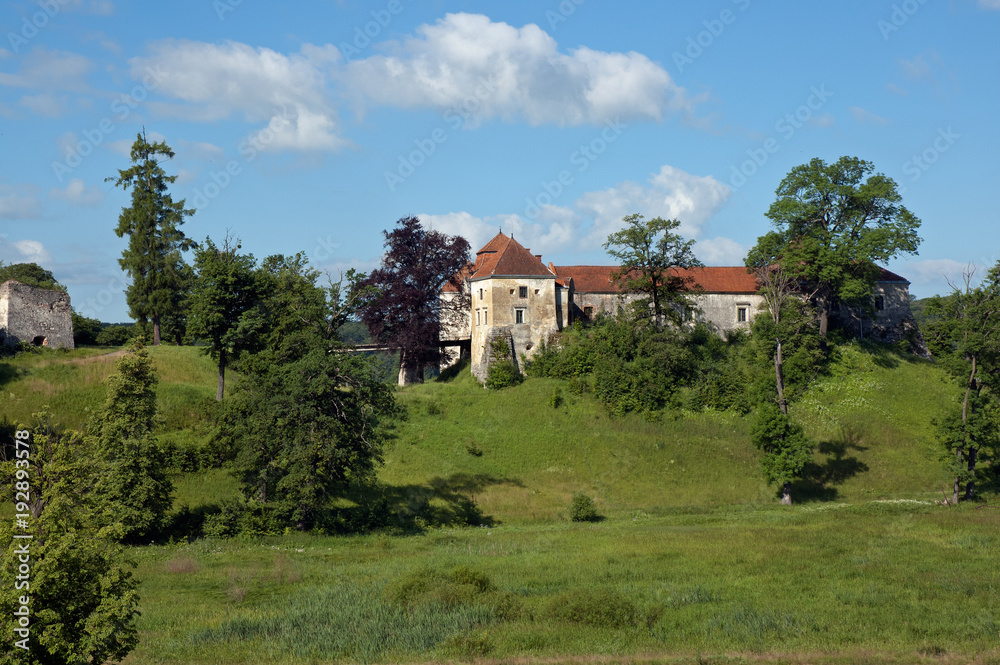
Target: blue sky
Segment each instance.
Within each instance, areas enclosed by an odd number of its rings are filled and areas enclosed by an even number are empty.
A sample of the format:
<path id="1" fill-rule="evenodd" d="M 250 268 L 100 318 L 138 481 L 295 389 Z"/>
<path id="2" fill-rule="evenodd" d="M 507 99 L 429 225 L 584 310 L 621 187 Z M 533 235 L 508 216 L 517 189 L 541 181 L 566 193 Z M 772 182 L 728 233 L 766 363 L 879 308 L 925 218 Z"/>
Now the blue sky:
<path id="1" fill-rule="evenodd" d="M 321 270 L 370 269 L 379 263 L 384 230 L 411 213 L 433 228 L 466 236 L 475 249 L 501 229 L 556 264 L 607 264 L 601 244 L 628 213 L 678 218 L 706 265 L 735 265 L 770 224 L 764 216 L 780 180 L 793 167 L 816 157 L 832 162 L 844 154 L 864 158 L 899 184 L 907 207 L 922 220 L 920 255 L 903 257 L 888 266 L 912 281 L 911 292 L 920 297 L 945 292 L 970 261 L 982 272 L 997 261 L 1000 236 L 993 205 L 1000 141 L 1000 0 L 785 2 L 734 0 L 667 2 L 572 0 L 487 2 L 386 0 L 267 3 L 256 0 L 209 0 L 142 3 L 119 0 L 45 0 L 5 3 L 0 21 L 0 260 L 40 262 L 68 286 L 76 310 L 106 321 L 128 320 L 118 259 L 125 242 L 113 233 L 127 195 L 104 181 L 128 166 L 128 149 L 141 128 L 177 151 L 165 170 L 179 177 L 171 192 L 198 210 L 183 227 L 188 237 L 221 239 L 228 229 L 255 256 L 302 251 Z"/>

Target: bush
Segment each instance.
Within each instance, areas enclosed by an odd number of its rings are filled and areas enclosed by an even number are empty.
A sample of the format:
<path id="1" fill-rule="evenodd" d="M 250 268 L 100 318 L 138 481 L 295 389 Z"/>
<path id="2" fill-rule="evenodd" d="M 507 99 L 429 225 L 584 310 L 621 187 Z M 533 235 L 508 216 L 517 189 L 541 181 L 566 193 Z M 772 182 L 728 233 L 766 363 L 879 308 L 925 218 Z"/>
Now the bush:
<path id="1" fill-rule="evenodd" d="M 519 384 L 523 381 L 523 377 L 520 373 L 513 359 L 513 353 L 506 341 L 501 338 L 495 338 L 490 342 L 493 360 L 490 364 L 487 372 L 486 387 L 493 390 L 501 389 Z"/>
<path id="2" fill-rule="evenodd" d="M 638 625 L 641 615 L 634 603 L 620 592 L 604 589 L 578 589 L 558 595 L 548 606 L 547 613 L 550 617 L 578 624 L 582 624 L 597 628 L 624 628 Z"/>
<path id="3" fill-rule="evenodd" d="M 588 496 L 582 492 L 578 492 L 572 496 L 569 513 L 571 520 L 575 522 L 588 522 L 599 521 L 601 518 L 597 511 L 593 500 Z"/>
<path id="4" fill-rule="evenodd" d="M 134 326 L 118 324 L 113 324 L 107 326 L 97 334 L 96 339 L 97 346 L 123 346 L 133 337 L 136 331 Z"/>

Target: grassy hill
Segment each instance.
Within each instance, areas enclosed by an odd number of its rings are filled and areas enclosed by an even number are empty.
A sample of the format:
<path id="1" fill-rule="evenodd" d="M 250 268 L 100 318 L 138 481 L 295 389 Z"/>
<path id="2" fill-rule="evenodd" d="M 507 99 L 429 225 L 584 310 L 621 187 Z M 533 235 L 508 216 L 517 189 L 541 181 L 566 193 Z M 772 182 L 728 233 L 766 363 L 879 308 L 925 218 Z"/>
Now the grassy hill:
<path id="1" fill-rule="evenodd" d="M 948 482 L 932 440 L 932 420 L 956 398 L 955 390 L 937 365 L 875 347 L 845 346 L 830 369 L 791 410 L 820 444 L 807 478 L 795 485 L 793 508 L 778 507 L 774 491 L 760 480 L 747 417 L 715 412 L 665 414 L 658 423 L 635 416 L 612 418 L 589 396 L 571 394 L 563 381 L 534 379 L 498 393 L 484 390 L 464 371 L 452 379 L 398 391 L 408 417 L 394 425 L 379 478 L 399 501 L 448 507 L 459 495 L 472 498 L 491 526 L 484 528 L 430 528 L 419 534 L 334 537 L 297 534 L 254 540 L 210 540 L 135 548 L 142 600 L 141 641 L 128 663 L 283 663 L 460 661 L 519 658 L 519 662 L 711 662 L 715 663 L 998 662 L 1000 511 L 990 504 L 944 509 L 932 504 Z M 101 397 L 100 383 L 114 359 L 81 350 L 22 357 L 0 364 L 3 415 L 21 418 L 47 403 L 66 424 L 81 424 Z M 160 373 L 165 437 L 194 441 L 205 435 L 204 404 L 214 396 L 214 366 L 194 348 L 160 347 L 151 351 Z M 235 484 L 224 471 L 212 470 L 177 477 L 176 503 L 197 507 L 235 494 Z M 594 496 L 604 521 L 576 524 L 565 516 L 570 496 L 580 490 Z"/>

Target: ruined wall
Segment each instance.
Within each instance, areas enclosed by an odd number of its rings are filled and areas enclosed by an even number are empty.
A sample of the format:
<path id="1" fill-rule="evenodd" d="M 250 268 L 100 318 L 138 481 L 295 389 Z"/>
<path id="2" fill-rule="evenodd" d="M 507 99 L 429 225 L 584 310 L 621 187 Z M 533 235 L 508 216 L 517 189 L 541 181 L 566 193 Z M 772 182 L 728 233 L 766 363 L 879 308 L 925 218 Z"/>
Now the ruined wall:
<path id="1" fill-rule="evenodd" d="M 37 288 L 11 280 L 0 285 L 0 334 L 5 345 L 15 345 L 21 342 L 54 348 L 74 348 L 70 297 L 66 292 Z"/>
<path id="2" fill-rule="evenodd" d="M 862 312 L 859 308 L 840 305 L 833 314 L 831 324 L 844 329 L 852 336 L 884 342 L 899 342 L 908 338 L 911 342 L 913 352 L 919 355 L 927 355 L 926 345 L 917 327 L 911 311 L 908 284 L 904 282 L 879 282 L 874 285 L 873 291 L 874 317 L 868 312 Z"/>

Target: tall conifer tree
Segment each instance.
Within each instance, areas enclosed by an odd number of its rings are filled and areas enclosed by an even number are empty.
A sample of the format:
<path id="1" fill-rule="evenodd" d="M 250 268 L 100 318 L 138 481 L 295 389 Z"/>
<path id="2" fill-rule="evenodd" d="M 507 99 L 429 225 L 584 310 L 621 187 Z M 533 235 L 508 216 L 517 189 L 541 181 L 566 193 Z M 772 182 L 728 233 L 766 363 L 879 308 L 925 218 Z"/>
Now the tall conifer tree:
<path id="1" fill-rule="evenodd" d="M 129 245 L 118 262 L 133 280 L 126 293 L 131 316 L 144 325 L 151 320 L 153 327 L 153 345 L 159 345 L 161 324 L 165 317 L 177 314 L 178 300 L 174 294 L 183 290 L 186 271 L 182 253 L 196 246 L 179 230 L 185 219 L 196 211 L 184 207 L 185 200 L 174 202 L 166 188 L 176 180 L 176 176 L 167 176 L 157 158 L 172 158 L 175 154 L 165 142 L 148 143 L 144 131 L 138 135 L 131 149 L 132 166 L 107 180 L 124 190 L 132 189 L 131 206 L 122 209 L 116 233 L 119 237 L 129 236 Z"/>

